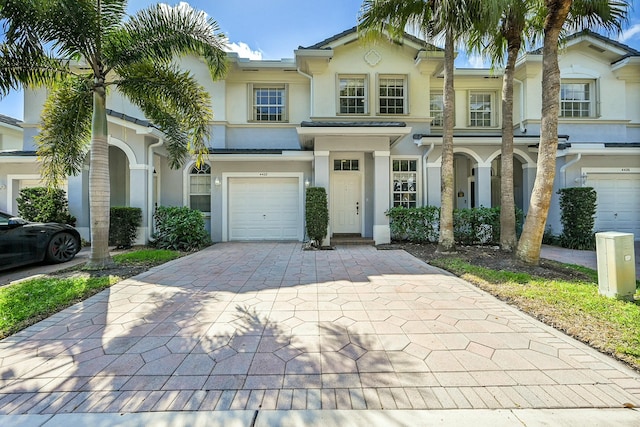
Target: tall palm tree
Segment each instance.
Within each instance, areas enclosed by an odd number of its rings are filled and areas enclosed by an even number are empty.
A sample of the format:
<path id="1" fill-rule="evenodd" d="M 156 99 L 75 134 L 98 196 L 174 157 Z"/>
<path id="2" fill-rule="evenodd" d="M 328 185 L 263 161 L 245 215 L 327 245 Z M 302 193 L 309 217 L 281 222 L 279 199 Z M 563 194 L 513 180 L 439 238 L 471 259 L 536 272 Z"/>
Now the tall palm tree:
<path id="1" fill-rule="evenodd" d="M 179 55 L 191 54 L 200 56 L 207 64 L 214 80 L 225 72 L 225 39 L 215 21 L 184 3 L 174 7 L 163 5 L 152 6 L 127 19 L 126 0 L 0 0 L 0 17 L 5 27 L 5 40 L 0 47 L 0 95 L 4 96 L 12 89 L 46 87 L 49 93 L 42 115 L 42 131 L 37 137 L 39 157 L 42 161 L 41 173 L 50 185 L 55 186 L 68 176 L 80 172 L 89 142 L 90 160 L 89 182 L 91 245 L 88 267 L 99 268 L 111 264 L 108 248 L 110 193 L 108 157 L 108 136 L 106 106 L 108 90 L 118 91 L 141 109 L 147 118 L 164 133 L 171 166 L 177 169 L 188 154 L 195 154 L 200 162 L 206 152 L 212 114 L 209 95 L 190 73 L 181 71 L 173 61 Z"/>
<path id="2" fill-rule="evenodd" d="M 504 64 L 504 70 L 501 95 L 502 99 L 501 177 L 500 182 L 500 248 L 506 252 L 512 252 L 516 248 L 517 242 L 514 187 L 513 186 L 513 161 L 514 139 L 513 116 L 513 91 L 516 61 L 525 40 L 526 30 L 532 27 L 532 22 L 527 19 L 531 17 L 534 0 L 502 0 L 502 13 L 493 16 L 485 15 L 484 19 L 476 20 L 469 36 L 468 44 L 472 51 L 476 51 L 491 59 L 493 68 Z"/>
<path id="3" fill-rule="evenodd" d="M 539 264 L 541 245 L 553 190 L 558 140 L 558 129 L 560 81 L 560 73 L 558 61 L 558 42 L 564 29 L 592 28 L 600 26 L 608 30 L 620 30 L 627 16 L 628 4 L 625 0 L 544 0 L 542 11 L 544 16 L 544 33 L 542 71 L 542 115 L 537 170 L 529 209 L 516 252 L 516 258 L 528 264 Z"/>
<path id="4" fill-rule="evenodd" d="M 494 1 L 466 0 L 364 0 L 359 19 L 359 26 L 363 31 L 386 32 L 393 38 L 401 38 L 408 27 L 423 34 L 427 38 L 444 36 L 443 140 L 442 147 L 440 227 L 438 250 L 442 252 L 450 252 L 455 250 L 453 222 L 454 186 L 453 145 L 453 133 L 455 109 L 454 100 L 455 96 L 453 75 L 455 54 L 454 50 L 456 43 L 471 27 L 473 20 L 483 8 L 488 9 L 496 3 Z"/>

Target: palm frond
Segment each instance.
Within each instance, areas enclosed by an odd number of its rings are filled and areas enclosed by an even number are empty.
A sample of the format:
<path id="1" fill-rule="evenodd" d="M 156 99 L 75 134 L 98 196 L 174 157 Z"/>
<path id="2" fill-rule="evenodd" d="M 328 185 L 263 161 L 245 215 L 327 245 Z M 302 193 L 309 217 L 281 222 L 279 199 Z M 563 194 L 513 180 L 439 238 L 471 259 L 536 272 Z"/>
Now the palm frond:
<path id="1" fill-rule="evenodd" d="M 178 55 L 191 54 L 203 57 L 209 68 L 214 79 L 223 76 L 226 70 L 226 37 L 220 32 L 218 24 L 203 12 L 194 10 L 187 3 L 182 3 L 174 7 L 163 4 L 153 6 L 139 12 L 130 19 L 121 29 L 110 34 L 104 45 L 105 60 L 107 65 L 114 64 L 126 65 L 142 61 L 154 61 L 160 63 L 167 63 Z"/>
<path id="2" fill-rule="evenodd" d="M 17 89 L 23 86 L 29 87 L 46 86 L 52 85 L 71 73 L 66 63 L 49 57 L 37 46 L 28 43 L 23 45 L 17 44 L 5 44 L 0 45 L 0 97 L 4 97 L 13 89 Z"/>
<path id="3" fill-rule="evenodd" d="M 200 162 L 208 151 L 206 144 L 210 135 L 210 123 L 212 116 L 210 95 L 189 72 L 181 72 L 174 64 L 162 64 L 147 61 L 116 69 L 121 79 L 116 82 L 118 89 L 134 103 L 140 107 L 145 115 L 167 136 L 166 146 L 169 152 L 170 164 L 173 168 L 181 167 L 188 154 L 195 154 Z"/>
<path id="4" fill-rule="evenodd" d="M 574 0 L 566 22 L 566 27 L 570 30 L 589 29 L 593 30 L 600 28 L 610 32 L 618 33 L 622 30 L 622 26 L 627 20 L 630 6 L 628 1 L 623 0 Z"/>
<path id="5" fill-rule="evenodd" d="M 43 109 L 41 131 L 35 138 L 38 148 L 38 156 L 41 163 L 41 174 L 49 187 L 56 187 L 70 175 L 77 175 L 82 169 L 91 135 L 92 95 L 92 80 L 87 76 L 70 76 L 52 87 Z"/>
<path id="6" fill-rule="evenodd" d="M 404 35 L 406 30 L 410 29 L 425 36 L 431 33 L 431 2 L 422 0 L 365 0 L 362 5 L 358 19 L 358 29 L 366 36 L 387 34 L 393 40 L 401 39 Z"/>

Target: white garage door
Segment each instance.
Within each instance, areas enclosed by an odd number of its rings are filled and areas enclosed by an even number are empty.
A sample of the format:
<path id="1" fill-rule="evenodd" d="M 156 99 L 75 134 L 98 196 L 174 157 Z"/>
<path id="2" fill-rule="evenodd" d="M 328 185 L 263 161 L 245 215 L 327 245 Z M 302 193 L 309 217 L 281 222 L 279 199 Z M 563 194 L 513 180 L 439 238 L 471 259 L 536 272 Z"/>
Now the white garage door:
<path id="1" fill-rule="evenodd" d="M 633 233 L 636 240 L 640 240 L 640 174 L 603 174 L 589 173 L 586 185 L 594 188 L 597 193 L 597 211 L 595 225 L 595 231 L 613 231 Z"/>
<path id="2" fill-rule="evenodd" d="M 229 240 L 302 240 L 302 221 L 299 179 L 287 177 L 262 177 L 258 178 L 229 178 L 229 220 Z"/>

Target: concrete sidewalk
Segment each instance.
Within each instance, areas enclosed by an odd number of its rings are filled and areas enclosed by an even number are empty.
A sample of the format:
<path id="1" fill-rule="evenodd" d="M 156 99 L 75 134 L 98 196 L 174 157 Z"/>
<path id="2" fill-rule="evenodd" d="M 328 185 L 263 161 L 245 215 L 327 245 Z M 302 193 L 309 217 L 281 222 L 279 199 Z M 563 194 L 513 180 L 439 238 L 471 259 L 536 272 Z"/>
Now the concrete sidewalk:
<path id="1" fill-rule="evenodd" d="M 119 425 L 146 425 L 149 419 L 177 425 L 210 424 L 229 416 L 238 425 L 249 425 L 258 410 L 257 425 L 297 425 L 300 420 L 311 425 L 401 425 L 464 418 L 474 425 L 532 425 L 531 416 L 541 425 L 551 417 L 579 425 L 640 425 L 640 413 L 622 406 L 640 406 L 640 373 L 543 324 L 461 280 L 428 265 L 402 251 L 378 251 L 372 247 L 341 247 L 334 251 L 302 251 L 300 243 L 224 243 L 168 263 L 124 281 L 99 294 L 0 342 L 0 421 L 24 425 Z"/>

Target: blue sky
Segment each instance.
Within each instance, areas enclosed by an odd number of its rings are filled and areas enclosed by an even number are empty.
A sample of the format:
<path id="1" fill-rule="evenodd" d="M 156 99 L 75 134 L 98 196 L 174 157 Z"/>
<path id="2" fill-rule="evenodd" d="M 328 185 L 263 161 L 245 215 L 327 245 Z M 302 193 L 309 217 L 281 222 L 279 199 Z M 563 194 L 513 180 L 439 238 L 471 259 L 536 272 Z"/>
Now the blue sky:
<path id="1" fill-rule="evenodd" d="M 356 25 L 358 14 L 362 0 L 324 0 L 320 1 L 298 0 L 190 0 L 189 3 L 195 8 L 203 10 L 218 22 L 221 29 L 228 37 L 231 48 L 242 56 L 257 59 L 271 59 L 292 58 L 294 50 L 301 46 L 309 46 L 341 32 Z M 629 24 L 618 40 L 640 51 L 640 4 L 631 10 Z M 0 100 L 0 114 L 22 119 L 23 114 L 22 92 L 15 92 Z M 464 55 L 460 55 L 456 63 L 457 67 L 467 67 L 480 66 L 483 62 L 478 58 L 468 58 Z M 151 4 L 155 4 L 159 0 L 130 0 L 128 9 L 130 14 Z M 163 2 L 173 5 L 179 2 L 171 0 Z M 632 0 L 631 4 L 638 3 Z"/>

